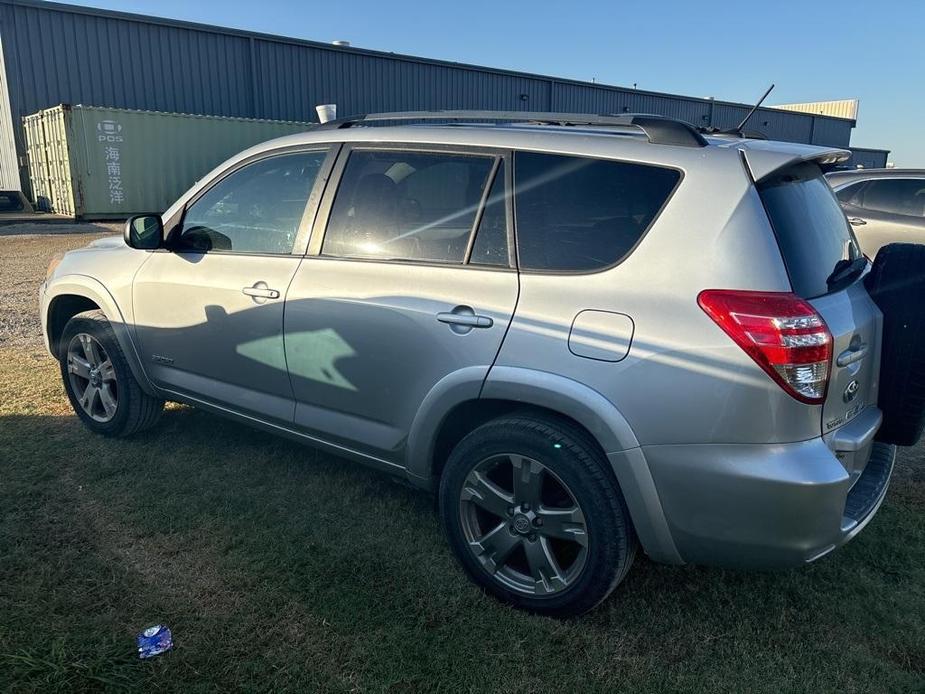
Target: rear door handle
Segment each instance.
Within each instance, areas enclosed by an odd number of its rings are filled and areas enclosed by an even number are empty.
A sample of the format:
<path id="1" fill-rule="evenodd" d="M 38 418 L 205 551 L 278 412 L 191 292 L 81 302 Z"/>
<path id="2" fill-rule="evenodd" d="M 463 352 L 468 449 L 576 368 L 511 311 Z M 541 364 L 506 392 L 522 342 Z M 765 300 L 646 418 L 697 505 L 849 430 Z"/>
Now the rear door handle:
<path id="1" fill-rule="evenodd" d="M 868 346 L 864 344 L 860 344 L 855 347 L 849 348 L 840 353 L 835 361 L 839 367 L 847 366 L 864 358 L 868 350 Z"/>
<path id="2" fill-rule="evenodd" d="M 278 290 L 269 288 L 265 282 L 257 282 L 252 286 L 242 288 L 242 293 L 253 298 L 257 301 L 269 299 L 279 299 L 280 293 Z"/>
<path id="3" fill-rule="evenodd" d="M 493 324 L 492 318 L 476 314 L 470 306 L 456 306 L 451 312 L 439 312 L 436 317 L 439 322 L 448 324 L 453 331 L 459 334 L 464 334 L 475 328 L 490 328 Z"/>
<path id="4" fill-rule="evenodd" d="M 847 219 L 851 225 L 856 226 L 862 226 L 868 224 L 864 219 L 857 217 L 851 217 Z"/>

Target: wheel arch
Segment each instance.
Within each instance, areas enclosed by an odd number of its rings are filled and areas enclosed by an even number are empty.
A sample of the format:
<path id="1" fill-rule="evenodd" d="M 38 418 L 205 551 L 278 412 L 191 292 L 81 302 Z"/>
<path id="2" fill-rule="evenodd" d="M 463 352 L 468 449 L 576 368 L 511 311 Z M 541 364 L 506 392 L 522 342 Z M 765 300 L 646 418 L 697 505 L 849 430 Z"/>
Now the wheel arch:
<path id="1" fill-rule="evenodd" d="M 488 367 L 470 367 L 452 373 L 437 383 L 424 399 L 409 433 L 406 462 L 409 477 L 420 486 L 431 486 L 450 447 L 469 431 L 492 418 L 517 410 L 530 409 L 563 418 L 584 429 L 599 446 L 604 454 L 638 447 L 638 442 L 628 423 L 611 402 L 589 387 L 571 379 L 546 372 L 514 367 L 494 367 L 489 374 Z"/>
<path id="2" fill-rule="evenodd" d="M 638 536 L 645 551 L 654 560 L 670 564 L 683 564 L 670 533 L 659 496 L 640 445 L 630 425 L 613 403 L 592 388 L 568 378 L 549 373 L 514 367 L 493 367 L 489 373 L 486 368 L 458 371 L 439 382 L 423 402 L 409 436 L 406 462 L 409 481 L 420 487 L 433 489 L 438 481 L 443 464 L 453 447 L 470 431 L 493 418 L 517 411 L 525 411 L 558 418 L 585 431 L 605 456 L 621 489 Z"/>
<path id="3" fill-rule="evenodd" d="M 156 391 L 149 381 L 141 363 L 138 352 L 132 338 L 132 332 L 118 304 L 104 285 L 94 278 L 82 275 L 69 275 L 55 280 L 46 290 L 42 300 L 42 326 L 48 351 L 54 358 L 58 359 L 59 343 L 60 337 L 67 323 L 74 315 L 91 310 L 101 310 L 112 327 L 124 355 L 140 387 L 149 395 L 156 395 Z"/>

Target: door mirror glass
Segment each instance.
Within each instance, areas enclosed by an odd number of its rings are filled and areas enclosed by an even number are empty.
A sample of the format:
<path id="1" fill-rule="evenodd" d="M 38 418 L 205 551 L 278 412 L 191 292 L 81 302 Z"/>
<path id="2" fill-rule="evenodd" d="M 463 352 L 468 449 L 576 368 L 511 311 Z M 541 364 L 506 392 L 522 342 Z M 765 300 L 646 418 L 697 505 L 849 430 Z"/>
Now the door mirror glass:
<path id="1" fill-rule="evenodd" d="M 124 232 L 124 241 L 130 247 L 142 250 L 153 250 L 163 246 L 163 225 L 160 215 L 138 215 L 130 218 L 126 221 Z"/>

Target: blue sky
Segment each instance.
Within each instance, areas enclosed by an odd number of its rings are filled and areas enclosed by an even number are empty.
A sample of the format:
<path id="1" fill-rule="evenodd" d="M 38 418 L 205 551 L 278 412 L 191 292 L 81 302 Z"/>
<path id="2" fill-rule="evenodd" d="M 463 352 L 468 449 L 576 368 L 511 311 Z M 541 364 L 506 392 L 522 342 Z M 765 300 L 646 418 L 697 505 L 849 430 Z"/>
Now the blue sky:
<path id="1" fill-rule="evenodd" d="M 817 0 L 731 3 L 602 1 L 561 3 L 461 0 L 445 3 L 428 0 L 335 0 L 304 2 L 277 0 L 94 0 L 72 3 L 142 13 L 322 41 L 347 39 L 355 46 L 627 86 L 635 83 L 642 89 L 749 102 L 757 98 L 772 81 L 777 85 L 767 104 L 852 98 L 861 99 L 858 126 L 852 136 L 852 145 L 892 149 L 891 159 L 898 166 L 925 166 L 925 3 L 921 0 Z"/>

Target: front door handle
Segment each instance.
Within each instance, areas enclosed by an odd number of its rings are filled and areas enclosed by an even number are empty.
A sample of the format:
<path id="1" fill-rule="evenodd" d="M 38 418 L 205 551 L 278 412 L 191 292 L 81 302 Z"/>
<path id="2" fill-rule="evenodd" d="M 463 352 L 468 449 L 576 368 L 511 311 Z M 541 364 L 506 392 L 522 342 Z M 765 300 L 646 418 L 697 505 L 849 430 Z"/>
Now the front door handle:
<path id="1" fill-rule="evenodd" d="M 490 317 L 475 314 L 471 307 L 461 305 L 456 307 L 450 312 L 439 312 L 436 317 L 438 321 L 449 325 L 451 329 L 458 334 L 466 334 L 474 328 L 489 328 L 493 326 L 493 321 Z"/>
<path id="2" fill-rule="evenodd" d="M 856 226 L 862 226 L 868 224 L 864 219 L 857 217 L 851 217 L 847 219 L 851 225 Z"/>
<path id="3" fill-rule="evenodd" d="M 267 284 L 261 281 L 256 283 L 252 286 L 242 288 L 242 293 L 253 298 L 255 302 L 262 303 L 269 299 L 277 299 L 281 296 L 278 290 L 269 288 Z"/>

